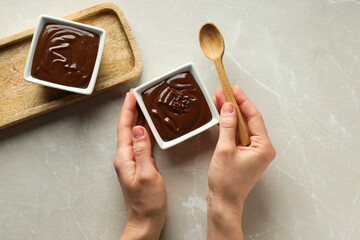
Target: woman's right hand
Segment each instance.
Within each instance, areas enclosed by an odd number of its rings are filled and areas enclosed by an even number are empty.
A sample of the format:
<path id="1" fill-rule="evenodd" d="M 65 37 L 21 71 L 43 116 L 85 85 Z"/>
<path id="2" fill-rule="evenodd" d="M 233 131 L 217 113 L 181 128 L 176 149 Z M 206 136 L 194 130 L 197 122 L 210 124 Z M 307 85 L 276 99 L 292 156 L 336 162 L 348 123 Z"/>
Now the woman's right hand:
<path id="1" fill-rule="evenodd" d="M 269 164 L 274 158 L 276 153 L 274 148 L 270 141 L 262 116 L 251 101 L 247 97 L 239 86 L 234 86 L 233 91 L 251 135 L 250 139 L 251 143 L 249 147 L 239 146 L 236 140 L 237 117 L 235 108 L 231 103 L 226 102 L 224 94 L 222 89 L 218 89 L 213 100 L 215 104 L 220 112 L 220 121 L 219 125 L 220 131 L 218 142 L 209 167 L 207 196 L 208 208 L 208 239 L 241 239 L 242 234 L 241 225 L 241 219 L 244 201 Z"/>

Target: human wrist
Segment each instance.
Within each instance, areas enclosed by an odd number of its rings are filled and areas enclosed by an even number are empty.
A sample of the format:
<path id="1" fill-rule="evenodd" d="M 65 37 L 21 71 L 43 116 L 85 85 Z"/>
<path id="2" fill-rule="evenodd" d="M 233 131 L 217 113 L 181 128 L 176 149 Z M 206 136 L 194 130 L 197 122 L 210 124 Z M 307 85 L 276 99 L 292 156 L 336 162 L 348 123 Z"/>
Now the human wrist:
<path id="1" fill-rule="evenodd" d="M 217 239 L 229 239 L 227 240 L 236 239 L 243 239 L 242 224 L 243 202 L 242 200 L 237 200 L 233 198 L 227 198 L 223 196 L 214 194 L 208 189 L 207 200 L 207 214 L 208 236 L 208 240 Z"/>
<path id="2" fill-rule="evenodd" d="M 231 240 L 243 240 L 242 221 L 242 209 L 240 210 L 241 214 L 238 214 L 239 211 L 234 211 L 226 206 L 218 207 L 212 206 L 208 207 L 207 214 L 207 239 L 210 240 L 224 239 Z"/>
<path id="3" fill-rule="evenodd" d="M 210 205 L 208 202 L 207 210 L 207 214 L 208 220 L 210 220 L 214 222 L 224 223 L 228 224 L 229 222 L 233 222 L 235 221 L 239 223 L 240 222 L 241 224 L 241 220 L 243 211 L 243 206 L 242 204 L 230 205 L 223 202 L 212 202 Z"/>
<path id="4" fill-rule="evenodd" d="M 241 217 L 235 215 L 229 214 L 224 213 L 224 214 L 217 215 L 217 219 L 214 215 L 209 215 L 209 213 L 208 212 L 207 227 L 207 240 L 215 240 L 219 239 L 234 240 L 243 240 L 243 235 Z"/>
<path id="5" fill-rule="evenodd" d="M 128 218 L 125 228 L 121 237 L 120 240 L 158 240 L 159 238 L 164 224 L 160 224 L 159 221 L 156 221 L 152 219 L 138 220 L 134 219 L 130 220 Z"/>
<path id="6" fill-rule="evenodd" d="M 216 217 L 216 215 L 227 213 L 233 215 L 237 216 L 241 216 L 243 211 L 244 201 L 244 199 L 240 197 L 230 196 L 228 196 L 224 194 L 217 194 L 209 188 L 208 187 L 207 194 L 207 201 L 208 213 L 210 213 Z"/>

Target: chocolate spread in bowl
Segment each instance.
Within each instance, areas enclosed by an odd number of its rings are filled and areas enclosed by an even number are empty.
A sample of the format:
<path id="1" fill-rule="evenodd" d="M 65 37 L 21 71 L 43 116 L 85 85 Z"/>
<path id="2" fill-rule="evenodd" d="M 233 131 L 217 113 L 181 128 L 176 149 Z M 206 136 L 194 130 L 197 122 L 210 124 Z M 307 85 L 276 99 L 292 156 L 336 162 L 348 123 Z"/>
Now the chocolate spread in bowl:
<path id="1" fill-rule="evenodd" d="M 86 88 L 90 82 L 97 55 L 99 44 L 99 36 L 90 32 L 69 26 L 54 24 L 46 24 L 43 28 L 39 36 L 32 65 L 31 74 L 34 77 L 38 79 L 63 85 L 81 88 Z"/>
<path id="2" fill-rule="evenodd" d="M 185 72 L 174 76 L 161 82 L 154 86 L 144 91 L 142 94 L 143 101 L 160 136 L 165 141 L 170 141 L 194 130 L 200 127 L 210 121 L 212 117 L 209 107 L 203 94 L 193 75 L 189 72 Z"/>

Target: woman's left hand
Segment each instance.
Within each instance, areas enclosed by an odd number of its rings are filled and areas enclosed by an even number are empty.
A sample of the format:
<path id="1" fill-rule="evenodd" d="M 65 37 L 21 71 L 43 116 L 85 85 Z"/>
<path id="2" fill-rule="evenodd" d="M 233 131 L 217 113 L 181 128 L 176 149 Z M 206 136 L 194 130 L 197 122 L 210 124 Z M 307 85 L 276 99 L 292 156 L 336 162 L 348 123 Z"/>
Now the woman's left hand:
<path id="1" fill-rule="evenodd" d="M 118 140 L 116 158 L 115 156 L 114 164 L 122 190 L 127 209 L 128 216 L 126 226 L 121 239 L 159 239 L 161 231 L 165 223 L 166 217 L 167 196 L 164 181 L 157 169 L 156 164 L 152 156 L 152 138 L 144 125 L 146 125 L 144 119 L 136 105 L 136 100 L 132 91 L 127 93 L 121 112 L 117 130 Z"/>

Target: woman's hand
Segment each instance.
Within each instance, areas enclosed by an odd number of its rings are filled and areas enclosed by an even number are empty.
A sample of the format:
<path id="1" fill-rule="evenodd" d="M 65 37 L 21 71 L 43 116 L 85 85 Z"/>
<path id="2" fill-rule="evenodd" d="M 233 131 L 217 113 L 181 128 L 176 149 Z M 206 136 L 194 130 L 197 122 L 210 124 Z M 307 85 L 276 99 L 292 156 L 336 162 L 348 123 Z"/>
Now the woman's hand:
<path id="1" fill-rule="evenodd" d="M 237 119 L 235 107 L 230 103 L 226 102 L 222 89 L 218 89 L 213 100 L 219 111 L 221 110 L 219 127 L 220 131 L 219 139 L 209 167 L 208 178 L 207 200 L 208 204 L 208 239 L 242 239 L 241 219 L 244 201 L 255 184 L 275 156 L 275 150 L 269 139 L 263 119 L 261 115 L 253 104 L 238 86 L 234 86 L 233 89 L 234 94 L 251 134 L 251 143 L 249 147 L 239 146 L 237 142 L 236 130 L 237 124 Z"/>
<path id="2" fill-rule="evenodd" d="M 150 132 L 144 126 L 144 119 L 140 112 L 136 106 L 136 100 L 131 90 L 127 93 L 121 113 L 117 131 L 118 138 L 117 151 L 114 164 L 122 190 L 128 213 L 127 222 L 121 239 L 148 239 L 159 239 L 160 234 L 166 219 L 166 213 L 167 198 L 165 185 L 163 179 L 159 173 L 152 155 L 152 139 L 149 135 Z"/>

